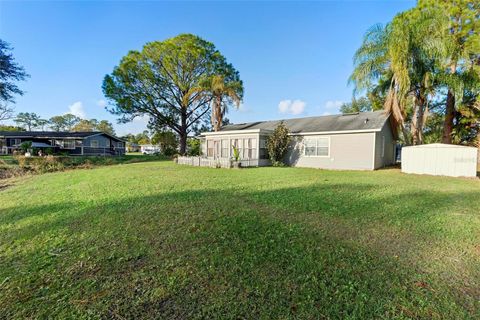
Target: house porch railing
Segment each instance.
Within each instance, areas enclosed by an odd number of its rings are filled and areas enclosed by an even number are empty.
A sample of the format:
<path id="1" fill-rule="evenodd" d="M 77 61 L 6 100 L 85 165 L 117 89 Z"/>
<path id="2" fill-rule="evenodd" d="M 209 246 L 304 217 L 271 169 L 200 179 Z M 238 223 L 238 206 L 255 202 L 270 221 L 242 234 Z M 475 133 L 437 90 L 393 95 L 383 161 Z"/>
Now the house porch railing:
<path id="1" fill-rule="evenodd" d="M 221 158 L 213 159 L 215 158 L 197 157 L 179 156 L 177 159 L 177 163 L 183 165 L 198 166 L 202 167 L 223 168 L 232 168 L 233 164 L 233 160 L 226 158 Z M 257 159 L 243 159 L 239 161 L 241 162 L 241 167 L 255 167 L 259 166 L 261 160 Z"/>

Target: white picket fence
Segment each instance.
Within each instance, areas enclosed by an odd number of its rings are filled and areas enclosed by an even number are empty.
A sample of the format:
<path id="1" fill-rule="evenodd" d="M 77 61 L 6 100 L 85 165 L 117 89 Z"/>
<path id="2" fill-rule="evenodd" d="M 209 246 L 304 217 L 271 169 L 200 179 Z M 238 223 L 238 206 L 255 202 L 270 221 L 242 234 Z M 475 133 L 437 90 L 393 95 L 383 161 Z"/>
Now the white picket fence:
<path id="1" fill-rule="evenodd" d="M 222 168 L 232 168 L 232 162 L 230 159 L 222 158 L 212 159 L 214 158 L 196 157 L 191 157 L 181 156 L 177 158 L 177 163 L 183 165 L 199 166 L 203 167 Z M 242 167 L 254 167 L 259 166 L 259 159 L 245 159 L 240 161 Z"/>

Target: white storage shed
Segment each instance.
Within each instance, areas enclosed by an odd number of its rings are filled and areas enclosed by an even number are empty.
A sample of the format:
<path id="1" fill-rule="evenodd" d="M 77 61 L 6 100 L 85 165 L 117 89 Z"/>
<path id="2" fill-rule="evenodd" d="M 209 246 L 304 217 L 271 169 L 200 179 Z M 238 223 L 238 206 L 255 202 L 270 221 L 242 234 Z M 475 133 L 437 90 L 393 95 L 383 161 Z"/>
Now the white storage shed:
<path id="1" fill-rule="evenodd" d="M 401 171 L 407 173 L 437 175 L 459 177 L 477 177 L 477 165 L 478 149 L 474 147 L 435 143 L 437 144 L 430 144 L 406 147 L 402 148 Z"/>

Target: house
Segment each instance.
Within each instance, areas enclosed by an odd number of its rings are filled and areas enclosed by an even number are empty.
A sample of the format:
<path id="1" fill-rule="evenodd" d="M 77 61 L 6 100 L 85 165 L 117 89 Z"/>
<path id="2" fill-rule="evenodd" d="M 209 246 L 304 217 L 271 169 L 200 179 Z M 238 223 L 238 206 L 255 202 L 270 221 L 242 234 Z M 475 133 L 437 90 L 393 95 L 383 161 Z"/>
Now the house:
<path id="1" fill-rule="evenodd" d="M 342 169 L 373 170 L 390 165 L 395 163 L 395 149 L 396 135 L 392 127 L 390 115 L 382 111 L 310 117 L 283 120 L 290 131 L 292 139 L 290 149 L 285 159 L 286 164 L 293 166 L 332 169 Z M 230 159 L 233 155 L 233 145 L 238 148 L 241 160 L 251 166 L 265 166 L 269 164 L 266 146 L 266 139 L 282 120 L 226 125 L 216 132 L 202 132 L 202 152 L 208 159 Z"/>
<path id="2" fill-rule="evenodd" d="M 44 153 L 50 152 L 55 153 L 65 153 L 71 155 L 125 155 L 125 141 L 106 133 L 100 132 L 59 132 L 37 131 L 19 131 L 13 132 L 0 131 L 0 154 L 10 154 L 21 149 L 21 144 L 25 142 L 32 142 L 32 149 L 42 149 Z"/>

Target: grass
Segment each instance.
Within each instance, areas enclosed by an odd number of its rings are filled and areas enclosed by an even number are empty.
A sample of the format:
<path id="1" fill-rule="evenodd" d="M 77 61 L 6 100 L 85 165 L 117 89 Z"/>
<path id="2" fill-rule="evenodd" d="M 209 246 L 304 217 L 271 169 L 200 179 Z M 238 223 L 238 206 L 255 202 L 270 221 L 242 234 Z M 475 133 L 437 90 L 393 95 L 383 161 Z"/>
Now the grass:
<path id="1" fill-rule="evenodd" d="M 373 172 L 326 171 L 295 168 L 267 168 L 232 170 L 188 167 L 164 161 L 139 163 L 54 173 L 11 180 L 11 186 L 0 191 L 0 318 L 118 318 L 318 319 L 474 319 L 480 316 L 480 181 L 474 180 L 405 175 L 396 170 L 384 170 Z"/>

